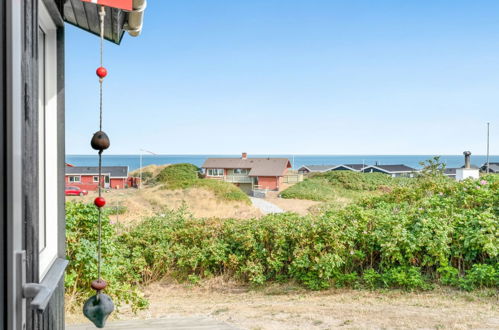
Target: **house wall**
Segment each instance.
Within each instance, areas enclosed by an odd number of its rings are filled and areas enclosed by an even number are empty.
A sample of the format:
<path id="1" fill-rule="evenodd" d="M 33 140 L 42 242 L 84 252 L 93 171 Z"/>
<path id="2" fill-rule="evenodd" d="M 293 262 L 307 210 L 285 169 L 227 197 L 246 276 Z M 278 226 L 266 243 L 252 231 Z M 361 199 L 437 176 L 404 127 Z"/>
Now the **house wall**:
<path id="1" fill-rule="evenodd" d="M 94 182 L 93 179 L 94 175 L 81 175 L 81 182 L 79 183 L 70 182 L 68 177 L 74 175 L 65 175 L 65 182 L 67 186 L 71 186 L 78 187 L 82 189 L 90 191 L 94 191 L 98 189 L 98 182 Z M 110 188 L 115 189 L 124 189 L 127 184 L 128 179 L 122 178 L 110 178 Z M 104 182 L 104 178 L 102 178 L 101 182 Z"/>
<path id="2" fill-rule="evenodd" d="M 123 189 L 127 183 L 127 179 L 123 178 L 111 178 L 110 181 L 110 187 L 113 189 Z"/>
<path id="3" fill-rule="evenodd" d="M 259 178 L 258 176 L 258 186 L 263 189 L 276 190 L 278 190 L 279 186 L 279 177 L 260 176 Z"/>
<path id="4" fill-rule="evenodd" d="M 38 240 L 39 231 L 38 188 L 38 78 L 38 0 L 25 0 L 20 2 L 22 5 L 23 23 L 21 30 L 23 34 L 21 43 L 23 47 L 22 60 L 22 112 L 24 117 L 23 130 L 23 165 L 22 169 L 23 183 L 23 248 L 26 252 L 26 283 L 40 283 Z M 62 8 L 62 0 L 42 0 L 57 27 L 57 34 L 56 38 L 57 46 L 57 134 L 58 138 L 57 147 L 57 182 L 51 182 L 46 184 L 58 185 L 58 213 L 58 231 L 57 235 L 58 243 L 57 258 L 65 259 L 65 213 L 64 194 L 65 148 L 64 69 L 64 24 L 60 12 Z M 26 299 L 26 329 L 41 330 L 55 330 L 64 329 L 64 277 L 61 276 L 56 285 L 49 303 L 45 311 L 39 312 L 29 307 L 31 300 Z M 15 312 L 7 317 L 16 317 L 20 310 Z M 19 2 L 15 0 L 8 0 L 12 2 Z"/>

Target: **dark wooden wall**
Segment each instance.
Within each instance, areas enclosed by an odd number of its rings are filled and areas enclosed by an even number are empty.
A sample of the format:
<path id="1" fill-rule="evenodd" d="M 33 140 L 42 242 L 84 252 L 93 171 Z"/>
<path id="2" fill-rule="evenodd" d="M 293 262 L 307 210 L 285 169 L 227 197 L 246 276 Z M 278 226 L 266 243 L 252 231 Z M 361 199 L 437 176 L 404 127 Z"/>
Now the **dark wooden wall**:
<path id="1" fill-rule="evenodd" d="M 6 1 L 0 1 L 0 45 L 3 45 L 0 49 L 0 329 L 4 329 L 7 327 L 6 320 L 6 288 L 6 280 L 5 276 L 6 270 L 6 255 L 7 251 L 6 226 L 6 197 L 5 193 L 6 189 L 6 162 L 6 150 L 5 146 L 6 132 L 6 103 L 5 99 L 6 95 L 6 76 L 5 71 L 6 67 L 5 56 L 6 45 L 5 24 L 6 19 L 5 12 Z"/>
<path id="2" fill-rule="evenodd" d="M 24 0 L 24 32 L 23 54 L 22 61 L 24 106 L 24 121 L 23 180 L 24 201 L 23 208 L 25 221 L 24 226 L 24 246 L 27 258 L 26 272 L 26 279 L 28 283 L 39 283 L 38 252 L 38 53 L 38 0 Z M 62 1 L 48 0 L 43 0 L 50 14 L 58 27 L 57 40 L 58 48 L 57 52 L 58 58 L 58 119 L 60 124 L 58 129 L 59 149 L 59 182 L 50 184 L 59 184 L 59 225 L 60 229 L 59 242 L 59 257 L 64 257 L 64 248 L 65 244 L 64 233 L 65 226 L 64 203 L 64 70 L 64 26 L 59 11 L 62 6 Z M 42 330 L 53 330 L 64 329 L 64 281 L 62 278 L 45 312 L 41 313 L 28 308 L 27 315 L 27 329 Z M 29 307 L 30 300 L 26 303 Z"/>

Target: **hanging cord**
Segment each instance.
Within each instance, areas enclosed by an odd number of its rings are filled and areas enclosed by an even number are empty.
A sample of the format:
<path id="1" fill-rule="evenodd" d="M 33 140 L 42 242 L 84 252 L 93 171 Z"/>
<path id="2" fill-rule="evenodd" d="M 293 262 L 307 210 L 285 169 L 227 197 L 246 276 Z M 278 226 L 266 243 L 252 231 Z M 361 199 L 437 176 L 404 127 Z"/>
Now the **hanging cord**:
<path id="1" fill-rule="evenodd" d="M 102 223 L 102 209 L 100 206 L 98 209 L 99 213 L 98 218 L 98 281 L 101 282 L 101 257 Z M 103 67 L 103 52 L 104 30 L 104 19 L 106 14 L 104 6 L 101 6 L 99 14 L 100 18 L 100 66 Z M 103 78 L 99 78 L 100 90 L 99 122 L 99 131 L 102 131 L 103 105 Z M 103 150 L 100 150 L 98 155 L 99 159 L 98 169 L 99 173 L 98 196 L 101 197 L 102 195 L 102 154 Z"/>

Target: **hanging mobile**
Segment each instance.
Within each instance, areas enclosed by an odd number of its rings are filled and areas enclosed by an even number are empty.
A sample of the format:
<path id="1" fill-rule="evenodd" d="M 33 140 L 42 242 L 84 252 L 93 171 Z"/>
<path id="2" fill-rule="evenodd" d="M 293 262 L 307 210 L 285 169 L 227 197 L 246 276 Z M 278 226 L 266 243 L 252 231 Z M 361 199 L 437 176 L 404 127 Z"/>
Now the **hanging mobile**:
<path id="1" fill-rule="evenodd" d="M 98 196 L 93 202 L 98 209 L 98 249 L 97 253 L 98 273 L 98 279 L 92 282 L 91 287 L 97 292 L 84 303 L 83 312 L 86 317 L 94 323 L 96 327 L 103 328 L 108 317 L 114 310 L 114 305 L 110 297 L 102 292 L 108 284 L 101 278 L 101 266 L 102 260 L 101 256 L 102 222 L 102 209 L 106 203 L 102 195 L 102 152 L 110 147 L 110 142 L 106 133 L 102 131 L 102 112 L 103 80 L 107 75 L 107 71 L 103 66 L 103 49 L 105 8 L 101 5 L 99 14 L 100 18 L 100 58 L 101 66 L 95 71 L 99 78 L 100 90 L 100 106 L 99 131 L 94 134 L 91 140 L 91 144 L 92 148 L 98 151 L 98 156 L 99 160 L 98 169 L 99 173 Z"/>

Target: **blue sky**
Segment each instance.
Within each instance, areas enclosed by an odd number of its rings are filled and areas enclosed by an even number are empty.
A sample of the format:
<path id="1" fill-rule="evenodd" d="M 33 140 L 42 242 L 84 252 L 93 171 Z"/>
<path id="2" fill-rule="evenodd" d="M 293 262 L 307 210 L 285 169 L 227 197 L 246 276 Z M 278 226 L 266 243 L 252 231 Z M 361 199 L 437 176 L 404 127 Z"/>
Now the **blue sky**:
<path id="1" fill-rule="evenodd" d="M 104 129 L 111 138 L 110 154 L 136 154 L 141 147 L 162 154 L 238 154 L 242 151 L 258 154 L 458 154 L 469 149 L 475 154 L 485 154 L 485 122 L 491 121 L 491 154 L 499 154 L 499 1 L 428 0 L 422 1 L 247 0 L 241 1 L 187 0 L 177 1 L 149 0 L 143 33 L 138 39 L 125 35 L 120 47 L 106 42 L 104 62 L 109 72 L 105 82 L 104 109 Z M 98 127 L 98 82 L 94 72 L 99 63 L 99 38 L 67 25 L 66 34 L 66 72 L 67 154 L 91 154 L 89 140 Z"/>

